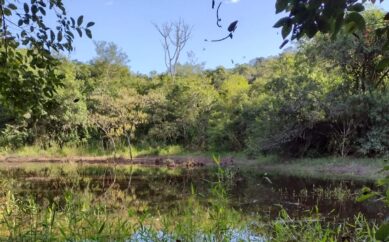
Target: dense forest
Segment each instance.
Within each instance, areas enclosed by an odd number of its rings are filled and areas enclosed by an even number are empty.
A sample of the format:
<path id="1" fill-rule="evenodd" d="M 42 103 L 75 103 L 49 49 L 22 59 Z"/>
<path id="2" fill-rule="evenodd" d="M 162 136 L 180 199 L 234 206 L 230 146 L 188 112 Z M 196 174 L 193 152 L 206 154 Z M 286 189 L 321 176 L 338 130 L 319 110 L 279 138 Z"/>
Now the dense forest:
<path id="1" fill-rule="evenodd" d="M 174 78 L 167 74 L 140 75 L 132 72 L 128 64 L 129 57 L 114 43 L 96 42 L 96 57 L 87 63 L 73 61 L 59 55 L 53 73 L 60 82 L 53 91 L 45 86 L 51 83 L 36 85 L 28 80 L 28 75 L 14 83 L 13 89 L 3 85 L 0 89 L 0 144 L 2 149 L 9 150 L 34 145 L 44 149 L 53 146 L 82 146 L 113 150 L 119 147 L 161 147 L 169 145 L 180 145 L 189 150 L 214 151 L 243 151 L 252 156 L 274 153 L 291 157 L 336 155 L 345 156 L 381 156 L 389 153 L 389 95 L 387 91 L 389 68 L 382 60 L 388 55 L 387 36 L 372 30 L 385 24 L 383 12 L 374 9 L 365 12 L 366 28 L 349 34 L 345 26 L 338 34 L 336 41 L 324 34 L 318 34 L 312 39 L 302 39 L 278 56 L 255 59 L 246 64 L 237 64 L 232 70 L 221 67 L 206 71 L 200 63 L 179 64 Z M 26 51 L 19 49 L 18 55 L 25 55 Z"/>

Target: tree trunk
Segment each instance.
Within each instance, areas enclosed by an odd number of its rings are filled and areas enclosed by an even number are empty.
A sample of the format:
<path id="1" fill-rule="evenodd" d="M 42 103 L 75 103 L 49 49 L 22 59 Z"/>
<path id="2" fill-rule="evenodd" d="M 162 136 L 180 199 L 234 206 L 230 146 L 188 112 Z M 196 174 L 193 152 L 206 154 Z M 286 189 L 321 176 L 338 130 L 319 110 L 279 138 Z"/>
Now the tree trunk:
<path id="1" fill-rule="evenodd" d="M 131 134 L 132 133 L 128 134 L 127 133 L 126 137 L 129 149 L 130 155 L 131 162 L 133 159 L 132 149 L 131 142 L 131 136 L 130 138 Z"/>

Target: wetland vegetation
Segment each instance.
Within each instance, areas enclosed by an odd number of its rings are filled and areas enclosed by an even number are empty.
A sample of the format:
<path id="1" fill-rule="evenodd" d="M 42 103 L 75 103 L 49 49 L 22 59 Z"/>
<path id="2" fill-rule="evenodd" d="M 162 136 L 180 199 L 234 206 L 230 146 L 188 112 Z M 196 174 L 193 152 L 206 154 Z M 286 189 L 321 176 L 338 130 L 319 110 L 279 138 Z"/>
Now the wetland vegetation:
<path id="1" fill-rule="evenodd" d="M 388 214 L 380 202 L 359 203 L 355 200 L 361 188 L 368 183 L 353 181 L 335 181 L 283 176 L 270 176 L 256 171 L 239 169 L 235 167 L 222 168 L 216 164 L 212 167 L 191 169 L 182 168 L 144 167 L 132 165 L 119 165 L 115 167 L 111 165 L 71 164 L 48 164 L 26 163 L 19 167 L 1 166 L 1 180 L 0 235 L 2 239 L 23 241 L 28 240 L 40 241 L 77 240 L 166 241 L 196 241 L 204 239 L 210 241 L 282 241 L 295 240 L 310 241 L 318 239 L 325 241 L 352 238 L 358 241 L 373 239 L 378 225 Z"/>

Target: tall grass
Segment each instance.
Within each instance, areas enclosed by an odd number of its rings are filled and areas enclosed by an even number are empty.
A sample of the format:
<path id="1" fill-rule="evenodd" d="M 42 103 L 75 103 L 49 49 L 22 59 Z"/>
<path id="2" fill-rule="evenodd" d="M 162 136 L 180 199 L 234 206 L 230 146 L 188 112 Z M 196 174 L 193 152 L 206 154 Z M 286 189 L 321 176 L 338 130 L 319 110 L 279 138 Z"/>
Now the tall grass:
<path id="1" fill-rule="evenodd" d="M 0 155 L 5 156 L 32 157 L 61 157 L 84 156 L 113 156 L 113 155 L 126 157 L 130 157 L 130 150 L 126 145 L 119 146 L 114 150 L 110 150 L 104 149 L 100 146 L 88 145 L 84 145 L 70 146 L 60 147 L 56 145 L 43 149 L 41 146 L 26 146 L 16 149 L 1 148 Z M 181 146 L 175 145 L 170 146 L 156 147 L 132 147 L 132 154 L 134 157 L 141 156 L 145 156 L 158 155 L 162 156 L 173 155 L 179 155 L 187 153 Z"/>

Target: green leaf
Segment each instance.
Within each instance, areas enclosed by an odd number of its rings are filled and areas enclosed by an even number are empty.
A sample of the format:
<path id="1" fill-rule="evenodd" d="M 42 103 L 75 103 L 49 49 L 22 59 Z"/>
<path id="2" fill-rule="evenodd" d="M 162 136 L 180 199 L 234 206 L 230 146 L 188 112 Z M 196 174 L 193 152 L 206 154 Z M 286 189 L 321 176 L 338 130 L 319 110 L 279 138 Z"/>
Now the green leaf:
<path id="1" fill-rule="evenodd" d="M 358 202 L 363 202 L 372 198 L 376 196 L 377 194 L 373 192 L 371 193 L 365 194 L 360 196 L 355 200 Z"/>
<path id="2" fill-rule="evenodd" d="M 279 48 L 281 49 L 290 41 L 287 39 L 285 40 L 284 40 L 282 44 L 281 44 Z"/>
<path id="3" fill-rule="evenodd" d="M 319 31 L 323 33 L 328 33 L 331 29 L 331 27 L 329 21 L 325 18 L 319 18 L 317 21 L 317 26 Z"/>
<path id="4" fill-rule="evenodd" d="M 384 167 L 380 172 L 389 171 L 389 166 L 387 165 L 385 166 Z"/>
<path id="5" fill-rule="evenodd" d="M 385 177 L 385 178 L 380 179 L 376 181 L 376 184 L 379 186 L 387 186 L 385 185 L 389 184 L 389 177 Z"/>
<path id="6" fill-rule="evenodd" d="M 55 34 L 51 29 L 50 33 L 51 41 L 54 41 L 55 39 Z"/>
<path id="7" fill-rule="evenodd" d="M 24 5 L 24 9 L 25 13 L 29 13 L 29 7 L 27 3 L 24 3 L 23 7 Z"/>
<path id="8" fill-rule="evenodd" d="M 90 29 L 85 29 L 85 32 L 88 38 L 92 39 L 92 33 Z"/>
<path id="9" fill-rule="evenodd" d="M 288 4 L 288 0 L 277 0 L 276 3 L 276 12 L 277 14 L 283 11 L 287 8 Z"/>
<path id="10" fill-rule="evenodd" d="M 389 58 L 385 58 L 383 59 L 378 63 L 377 68 L 379 70 L 383 70 L 389 67 Z"/>
<path id="11" fill-rule="evenodd" d="M 84 18 L 81 14 L 81 17 L 80 15 L 77 21 L 77 25 L 80 26 L 81 26 L 83 22 L 83 18 Z"/>
<path id="12" fill-rule="evenodd" d="M 71 17 L 70 20 L 71 18 L 72 26 L 74 27 L 75 26 L 75 22 L 74 18 Z"/>
<path id="13" fill-rule="evenodd" d="M 333 32 L 332 35 L 332 39 L 335 39 L 341 28 L 344 22 L 343 15 L 339 15 L 336 19 Z"/>
<path id="14" fill-rule="evenodd" d="M 35 14 L 36 16 L 36 14 L 38 11 L 38 7 L 36 5 L 32 5 L 31 10 L 34 16 Z"/>
<path id="15" fill-rule="evenodd" d="M 61 233 L 63 237 L 67 238 L 66 234 L 63 228 L 59 227 L 60 233 Z"/>
<path id="16" fill-rule="evenodd" d="M 385 224 L 381 226 L 376 233 L 376 235 L 375 235 L 377 240 L 386 241 L 389 239 L 389 224 Z"/>
<path id="17" fill-rule="evenodd" d="M 43 7 L 46 7 L 47 6 L 46 3 L 45 3 L 42 1 L 37 2 Z"/>
<path id="18" fill-rule="evenodd" d="M 385 18 L 384 16 L 384 20 L 389 20 L 389 13 L 386 13 Z"/>
<path id="19" fill-rule="evenodd" d="M 16 10 L 17 8 L 18 7 L 14 4 L 10 3 L 8 6 L 8 8 L 13 9 L 11 10 Z"/>
<path id="20" fill-rule="evenodd" d="M 63 37 L 63 35 L 61 31 L 59 31 L 57 35 L 57 41 L 60 42 L 62 41 Z"/>
<path id="21" fill-rule="evenodd" d="M 105 223 L 106 225 L 105 221 L 101 226 L 98 232 L 98 234 L 101 234 L 105 227 Z"/>
<path id="22" fill-rule="evenodd" d="M 3 11 L 4 15 L 7 16 L 11 16 L 12 14 L 11 10 L 7 8 L 4 8 Z"/>
<path id="23" fill-rule="evenodd" d="M 46 12 L 44 8 L 43 7 L 39 7 L 39 9 L 43 16 L 44 15 L 45 17 L 46 13 Z"/>
<path id="24" fill-rule="evenodd" d="M 345 23 L 347 24 L 351 24 L 355 26 L 357 28 L 361 30 L 365 29 L 366 25 L 366 23 L 364 17 L 360 14 L 356 12 L 351 12 L 346 16 Z"/>
<path id="25" fill-rule="evenodd" d="M 318 30 L 318 28 L 316 24 L 312 23 L 305 28 L 305 32 L 309 38 L 313 38 L 316 34 Z"/>
<path id="26" fill-rule="evenodd" d="M 283 39 L 285 39 L 290 33 L 292 29 L 292 25 L 291 21 L 287 21 L 289 22 L 285 22 L 287 23 L 285 24 L 284 25 L 281 32 Z"/>
<path id="27" fill-rule="evenodd" d="M 82 36 L 82 32 L 80 28 L 76 28 L 76 30 L 78 33 L 81 38 Z"/>
<path id="28" fill-rule="evenodd" d="M 74 39 L 75 36 L 74 35 L 71 31 L 66 31 L 65 33 L 72 39 Z"/>
<path id="29" fill-rule="evenodd" d="M 365 10 L 365 8 L 363 4 L 361 3 L 357 3 L 353 5 L 348 8 L 348 11 L 361 12 Z"/>

